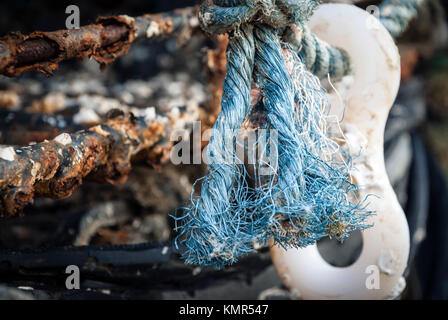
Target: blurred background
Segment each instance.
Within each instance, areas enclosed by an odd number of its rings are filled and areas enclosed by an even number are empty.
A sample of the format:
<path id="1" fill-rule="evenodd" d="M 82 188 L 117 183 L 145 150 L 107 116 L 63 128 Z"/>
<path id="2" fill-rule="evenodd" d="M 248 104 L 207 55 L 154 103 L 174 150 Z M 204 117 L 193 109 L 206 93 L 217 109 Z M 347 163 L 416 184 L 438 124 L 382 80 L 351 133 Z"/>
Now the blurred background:
<path id="1" fill-rule="evenodd" d="M 207 84 L 214 79 L 214 73 L 221 77 L 219 66 L 210 65 L 210 53 L 218 57 L 223 54 L 222 42 L 198 33 L 185 41 L 174 39 L 134 43 L 128 53 L 101 71 L 97 63 L 90 59 L 63 61 L 50 79 L 36 72 L 26 72 L 16 78 L 0 77 L 0 144 L 21 145 L 53 138 L 62 132 L 74 132 L 98 122 L 112 109 L 163 107 L 165 112 L 186 106 L 202 112 L 217 102 L 212 89 Z M 447 2 L 442 0 L 428 0 L 418 17 L 398 41 L 402 62 L 402 83 L 399 95 L 390 115 L 385 137 L 385 154 L 388 173 L 399 200 L 406 212 L 411 232 L 412 246 L 403 299 L 447 299 L 448 295 L 448 193 L 446 181 L 448 173 L 448 37 Z M 160 161 L 136 159 L 126 183 L 115 185 L 85 181 L 69 198 L 58 200 L 39 198 L 30 206 L 26 207 L 23 217 L 0 219 L 0 249 L 17 251 L 44 250 L 51 256 L 52 248 L 69 246 L 137 244 L 151 242 L 162 249 L 173 237 L 173 222 L 169 215 L 188 200 L 193 182 L 205 173 L 206 168 L 201 165 L 176 166 Z M 40 270 L 31 263 L 27 269 L 13 270 L 0 264 L 0 298 L 59 299 L 93 298 L 206 299 L 297 299 L 283 287 L 270 261 L 268 248 L 259 248 L 258 252 L 223 271 L 184 265 L 174 253 L 172 260 L 151 262 L 141 266 L 110 266 L 105 270 L 94 264 L 84 266 L 87 273 L 81 290 L 67 291 L 63 284 L 64 274 L 59 270 Z M 0 3 L 0 36 L 16 30 L 26 35 L 36 30 L 51 31 L 65 28 L 65 7 L 75 3 L 80 9 L 81 25 L 93 23 L 97 17 L 121 14 L 136 16 L 148 13 L 156 13 L 196 5 L 199 1 L 176 0 L 126 1 L 37 1 L 5 0 Z M 325 239 L 319 245 L 320 252 L 329 263 L 342 267 L 354 262 L 362 244 L 358 233 L 342 244 Z M 363 8 L 380 1 L 323 1 L 353 3 Z"/>

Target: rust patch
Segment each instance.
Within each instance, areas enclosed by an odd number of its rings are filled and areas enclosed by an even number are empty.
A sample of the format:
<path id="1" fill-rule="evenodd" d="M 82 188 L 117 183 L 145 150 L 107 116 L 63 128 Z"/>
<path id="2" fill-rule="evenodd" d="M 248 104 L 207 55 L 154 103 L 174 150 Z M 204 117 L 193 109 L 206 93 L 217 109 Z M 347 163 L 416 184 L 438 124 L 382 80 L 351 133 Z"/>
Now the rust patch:
<path id="1" fill-rule="evenodd" d="M 12 33 L 0 38 L 0 74 L 10 77 L 16 77 L 26 71 L 36 71 L 50 76 L 61 61 L 68 59 L 83 59 L 87 57 L 95 59 L 103 68 L 119 57 L 127 53 L 131 45 L 136 38 L 144 37 L 148 26 L 155 21 L 158 26 L 158 32 L 153 37 L 162 37 L 173 36 L 188 39 L 194 29 L 199 29 L 199 23 L 194 23 L 199 7 L 191 7 L 154 15 L 146 15 L 135 18 L 124 15 L 102 17 L 98 18 L 95 24 L 84 26 L 78 29 L 62 30 L 47 32 L 37 31 L 25 36 L 19 32 Z"/>
<path id="2" fill-rule="evenodd" d="M 172 144 L 156 145 L 169 135 L 168 129 L 163 122 L 157 121 L 147 124 L 143 118 L 136 118 L 130 113 L 119 112 L 102 124 L 74 134 L 70 134 L 70 143 L 63 144 L 53 140 L 15 149 L 16 155 L 14 161 L 0 160 L 0 198 L 3 204 L 0 208 L 0 216 L 8 217 L 20 215 L 25 206 L 32 203 L 34 197 L 49 197 L 55 199 L 60 199 L 70 196 L 75 189 L 82 184 L 84 177 L 92 180 L 116 184 L 125 182 L 131 167 L 132 157 L 147 149 L 146 159 L 156 162 L 171 148 Z"/>

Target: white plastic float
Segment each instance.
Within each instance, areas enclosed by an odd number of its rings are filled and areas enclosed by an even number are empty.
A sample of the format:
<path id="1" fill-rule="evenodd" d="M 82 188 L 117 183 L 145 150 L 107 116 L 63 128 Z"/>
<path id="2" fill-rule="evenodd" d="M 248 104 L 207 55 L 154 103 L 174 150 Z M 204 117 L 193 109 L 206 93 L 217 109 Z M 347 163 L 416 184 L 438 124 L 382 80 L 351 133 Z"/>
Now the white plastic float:
<path id="1" fill-rule="evenodd" d="M 355 161 L 352 176 L 356 183 L 362 187 L 359 193 L 361 199 L 368 195 L 377 195 L 368 199 L 368 209 L 377 213 L 368 220 L 375 225 L 371 228 L 362 232 L 363 248 L 357 261 L 350 266 L 341 268 L 330 265 L 320 255 L 316 245 L 300 249 L 285 250 L 277 246 L 271 247 L 271 256 L 276 269 L 284 284 L 303 299 L 384 299 L 390 296 L 399 284 L 407 263 L 409 250 L 409 231 L 406 219 L 388 179 L 386 172 L 383 153 L 384 130 L 389 111 L 396 97 L 400 81 L 400 59 L 398 50 L 392 38 L 383 26 L 372 22 L 373 17 L 368 13 L 354 6 L 339 4 L 321 5 L 309 22 L 310 29 L 320 38 L 332 45 L 346 50 L 350 56 L 354 69 L 354 81 L 351 87 L 342 98 L 334 93 L 329 94 L 332 113 L 340 119 L 344 119 L 341 126 L 347 141 L 348 149 L 354 155 L 358 155 L 361 147 L 363 152 Z M 367 286 L 368 277 L 374 275 L 376 269 L 379 273 L 379 286 Z M 341 116 L 346 106 L 344 118 Z"/>

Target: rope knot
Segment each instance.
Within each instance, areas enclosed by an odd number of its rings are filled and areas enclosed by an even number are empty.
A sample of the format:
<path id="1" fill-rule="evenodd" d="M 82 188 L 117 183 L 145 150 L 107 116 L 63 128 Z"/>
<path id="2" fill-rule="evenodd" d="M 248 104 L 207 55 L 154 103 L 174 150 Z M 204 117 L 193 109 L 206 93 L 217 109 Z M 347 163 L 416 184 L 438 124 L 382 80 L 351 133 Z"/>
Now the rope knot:
<path id="1" fill-rule="evenodd" d="M 199 14 L 199 20 L 202 28 L 209 33 L 220 34 L 229 32 L 237 28 L 243 24 L 265 24 L 280 31 L 284 30 L 288 25 L 301 23 L 309 19 L 318 4 L 316 0 L 210 0 L 202 5 Z"/>

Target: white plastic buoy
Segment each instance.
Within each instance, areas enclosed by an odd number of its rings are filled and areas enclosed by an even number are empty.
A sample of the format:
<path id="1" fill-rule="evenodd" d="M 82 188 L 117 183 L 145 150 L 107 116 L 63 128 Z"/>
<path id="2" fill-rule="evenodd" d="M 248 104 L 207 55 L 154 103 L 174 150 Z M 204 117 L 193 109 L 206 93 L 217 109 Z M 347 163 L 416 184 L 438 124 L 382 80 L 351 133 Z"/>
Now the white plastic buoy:
<path id="1" fill-rule="evenodd" d="M 368 221 L 375 226 L 362 232 L 363 248 L 358 260 L 350 266 L 341 268 L 330 265 L 320 255 L 316 245 L 300 249 L 285 250 L 277 246 L 271 247 L 271 256 L 276 269 L 284 284 L 292 291 L 298 293 L 303 299 L 384 299 L 390 296 L 400 280 L 407 264 L 409 249 L 409 231 L 406 218 L 387 177 L 383 153 L 384 131 L 389 111 L 396 97 L 400 81 L 400 59 L 397 47 L 386 29 L 380 24 L 372 24 L 372 15 L 352 5 L 334 4 L 320 5 L 308 24 L 316 35 L 333 46 L 345 49 L 351 58 L 354 70 L 354 82 L 345 96 L 340 97 L 333 93 L 329 95 L 332 113 L 343 120 L 341 127 L 346 137 L 348 150 L 356 156 L 362 147 L 361 155 L 354 159 L 355 170 L 351 173 L 355 183 L 362 187 L 359 193 L 360 199 L 364 199 L 367 195 L 376 195 L 368 197 L 369 209 L 376 213 Z M 341 117 L 346 106 L 344 117 Z"/>

